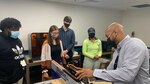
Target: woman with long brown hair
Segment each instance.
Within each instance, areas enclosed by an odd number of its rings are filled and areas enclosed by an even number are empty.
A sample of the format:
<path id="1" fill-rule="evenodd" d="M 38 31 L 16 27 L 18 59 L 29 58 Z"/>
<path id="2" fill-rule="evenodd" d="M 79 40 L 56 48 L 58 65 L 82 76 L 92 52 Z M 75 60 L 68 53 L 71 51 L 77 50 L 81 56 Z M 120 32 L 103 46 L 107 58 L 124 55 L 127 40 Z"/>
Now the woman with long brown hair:
<path id="1" fill-rule="evenodd" d="M 42 72 L 43 74 L 48 72 L 48 69 L 51 69 L 50 72 L 51 70 L 51 76 L 53 79 L 58 78 L 59 78 L 59 77 L 51 68 L 50 63 L 51 60 L 55 60 L 57 63 L 62 64 L 62 58 L 61 58 L 63 55 L 63 49 L 61 40 L 59 38 L 59 30 L 57 26 L 56 25 L 52 25 L 49 30 L 48 35 L 48 37 L 44 42 L 42 47 L 41 60 L 42 61 L 41 64 L 43 70 Z"/>

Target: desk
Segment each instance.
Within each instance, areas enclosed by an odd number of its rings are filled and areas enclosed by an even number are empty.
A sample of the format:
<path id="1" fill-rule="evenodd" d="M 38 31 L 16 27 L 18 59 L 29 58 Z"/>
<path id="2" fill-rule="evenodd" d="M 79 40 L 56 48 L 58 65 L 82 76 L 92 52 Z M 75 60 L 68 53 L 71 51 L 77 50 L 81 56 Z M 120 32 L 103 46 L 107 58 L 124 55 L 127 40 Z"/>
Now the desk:
<path id="1" fill-rule="evenodd" d="M 41 65 L 41 62 L 39 61 L 33 61 L 33 63 L 27 63 L 26 68 L 26 74 L 25 75 L 26 79 L 26 83 L 29 84 L 30 84 L 30 67 L 35 66 Z"/>
<path id="2" fill-rule="evenodd" d="M 111 55 L 111 58 L 109 59 L 112 59 L 112 54 L 115 53 L 111 51 L 109 52 L 102 52 L 102 56 L 106 57 L 104 56 L 106 55 Z"/>
<path id="3" fill-rule="evenodd" d="M 113 52 L 102 52 L 102 55 L 113 54 Z"/>
<path id="4" fill-rule="evenodd" d="M 50 84 L 66 84 L 66 83 L 62 78 L 58 78 L 60 79 L 48 80 L 52 83 Z M 111 82 L 107 82 L 101 81 L 103 82 L 92 82 L 92 84 L 113 84 Z M 45 81 L 36 83 L 34 84 L 47 84 L 45 83 L 49 81 Z"/>
<path id="5" fill-rule="evenodd" d="M 74 54 L 73 56 L 73 60 L 79 59 L 80 55 L 78 54 Z"/>
<path id="6" fill-rule="evenodd" d="M 33 61 L 33 63 L 27 63 L 26 68 L 26 74 L 25 75 L 26 79 L 26 83 L 29 84 L 30 84 L 30 67 L 37 66 L 41 65 L 41 64 L 40 60 L 36 61 Z M 73 59 L 79 59 L 80 55 L 75 55 L 74 54 Z M 112 54 L 112 52 L 104 52 L 102 55 Z"/>
<path id="7" fill-rule="evenodd" d="M 111 84 L 113 83 L 107 82 L 94 82 L 91 84 Z"/>
<path id="8" fill-rule="evenodd" d="M 66 82 L 61 78 L 57 79 L 51 80 L 41 82 L 35 83 L 33 84 L 66 84 Z M 51 83 L 46 83 L 49 82 Z"/>
<path id="9" fill-rule="evenodd" d="M 113 52 L 109 51 L 111 52 L 102 52 L 102 54 L 101 59 L 105 58 L 103 59 L 107 58 L 104 56 L 108 55 L 112 55 L 110 57 L 110 59 L 107 59 L 110 61 L 104 61 L 106 60 L 102 61 L 100 68 L 101 67 L 102 68 L 106 68 L 111 60 L 112 60 L 112 56 Z M 73 60 L 77 60 L 78 62 L 78 64 L 76 66 L 80 67 L 84 67 L 83 66 L 84 55 L 76 54 L 73 55 Z"/>
<path id="10" fill-rule="evenodd" d="M 29 84 L 30 84 L 30 68 L 32 67 L 41 65 L 41 61 L 39 60 L 37 61 L 33 61 L 33 63 L 31 63 L 25 62 L 27 63 L 26 68 L 26 74 L 25 75 L 26 79 L 26 83 Z M 79 57 L 79 55 L 75 55 L 74 54 L 73 59 L 78 59 Z"/>

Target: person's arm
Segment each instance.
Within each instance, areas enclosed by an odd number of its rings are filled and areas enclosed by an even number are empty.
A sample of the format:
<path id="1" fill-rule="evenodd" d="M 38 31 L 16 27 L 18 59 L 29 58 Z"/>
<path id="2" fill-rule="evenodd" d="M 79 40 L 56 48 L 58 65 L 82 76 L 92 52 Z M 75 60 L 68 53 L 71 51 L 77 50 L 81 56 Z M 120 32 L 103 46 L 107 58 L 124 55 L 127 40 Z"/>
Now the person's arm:
<path id="1" fill-rule="evenodd" d="M 66 60 L 65 59 L 63 50 L 62 41 L 60 40 L 61 51 L 62 63 L 65 64 L 66 64 Z"/>
<path id="2" fill-rule="evenodd" d="M 43 69 L 46 69 L 51 67 L 46 65 L 48 64 L 46 63 L 50 63 L 51 62 L 47 62 L 51 60 L 51 52 L 49 51 L 51 51 L 50 47 L 48 43 L 44 43 L 42 47 L 41 56 L 41 65 Z"/>
<path id="3" fill-rule="evenodd" d="M 88 45 L 86 39 L 83 43 L 82 50 L 83 55 L 88 57 L 92 59 L 95 57 L 91 54 L 92 53 L 87 52 L 88 48 Z"/>
<path id="4" fill-rule="evenodd" d="M 63 49 L 62 42 L 60 39 L 60 43 L 61 51 L 61 57 L 64 57 Z"/>
<path id="5" fill-rule="evenodd" d="M 48 68 L 49 69 L 52 67 L 50 66 L 51 62 L 51 51 L 50 47 L 48 43 L 44 42 L 42 47 L 41 56 L 41 60 L 42 74 L 42 78 L 49 78 L 48 72 Z"/>
<path id="6" fill-rule="evenodd" d="M 99 44 L 98 55 L 100 58 L 102 55 L 102 44 L 100 40 L 98 40 Z"/>
<path id="7" fill-rule="evenodd" d="M 71 43 L 68 47 L 67 49 L 68 51 L 72 50 L 73 46 L 74 48 L 75 42 L 75 35 L 73 30 L 72 29 L 72 34 Z"/>
<path id="8" fill-rule="evenodd" d="M 51 51 L 50 47 L 48 43 L 47 43 L 42 46 L 41 57 L 41 61 L 51 60 L 51 52 L 49 51 Z"/>
<path id="9" fill-rule="evenodd" d="M 130 82 L 134 80 L 137 74 L 142 63 L 144 58 L 143 55 L 145 55 L 143 50 L 139 47 L 131 46 L 127 49 L 126 50 L 124 56 L 124 61 L 121 62 L 123 62 L 121 66 L 115 70 L 109 70 L 95 69 L 93 75 L 94 76 L 108 81 L 117 82 L 115 81 L 120 82 Z"/>

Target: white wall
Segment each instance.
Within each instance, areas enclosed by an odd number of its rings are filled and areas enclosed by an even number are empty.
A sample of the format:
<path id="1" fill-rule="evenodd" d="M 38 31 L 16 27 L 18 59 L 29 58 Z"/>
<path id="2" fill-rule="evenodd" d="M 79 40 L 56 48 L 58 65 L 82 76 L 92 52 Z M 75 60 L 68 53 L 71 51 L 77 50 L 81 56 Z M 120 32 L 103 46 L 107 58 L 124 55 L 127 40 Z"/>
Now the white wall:
<path id="1" fill-rule="evenodd" d="M 6 17 L 14 17 L 21 21 L 22 25 L 22 27 L 20 31 L 21 33 L 20 38 L 22 41 L 26 51 L 27 49 L 28 51 L 28 34 L 34 32 L 48 32 L 49 27 L 53 24 L 58 25 L 56 26 L 61 27 L 63 23 L 63 20 L 64 16 L 68 15 L 72 17 L 73 21 L 71 25 L 71 28 L 75 31 L 76 39 L 77 43 L 78 41 L 78 45 L 82 45 L 83 40 L 86 38 L 87 38 L 87 29 L 92 26 L 93 27 L 96 29 L 96 36 L 102 40 L 105 40 L 105 34 L 104 36 L 105 29 L 110 23 L 114 21 L 121 22 L 122 18 L 122 12 L 120 11 L 111 10 L 94 8 L 90 7 L 79 6 L 71 5 L 56 3 L 49 2 L 37 0 L 20 0 L 16 1 L 12 0 L 1 0 L 0 3 L 0 11 L 1 9 L 0 16 L 0 20 L 1 20 Z"/>
<path id="2" fill-rule="evenodd" d="M 145 42 L 147 46 L 150 46 L 150 36 L 149 38 L 150 34 L 150 8 L 143 8 L 145 9 L 130 10 L 124 12 L 123 15 L 123 19 L 122 23 L 124 24 L 126 32 L 131 35 L 131 32 L 134 31 L 135 31 L 135 37 L 137 37 L 141 39 Z"/>

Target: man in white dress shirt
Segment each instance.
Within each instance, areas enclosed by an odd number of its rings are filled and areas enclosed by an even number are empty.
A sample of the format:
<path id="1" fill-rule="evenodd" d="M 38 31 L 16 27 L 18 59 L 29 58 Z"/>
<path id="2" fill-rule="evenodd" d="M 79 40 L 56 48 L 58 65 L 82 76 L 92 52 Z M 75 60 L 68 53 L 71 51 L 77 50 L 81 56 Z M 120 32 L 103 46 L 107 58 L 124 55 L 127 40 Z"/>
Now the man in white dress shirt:
<path id="1" fill-rule="evenodd" d="M 121 24 L 115 22 L 111 24 L 110 24 L 107 29 L 106 28 L 105 34 L 109 41 L 114 41 L 116 45 L 117 43 L 117 48 L 114 53 L 113 56 L 113 58 L 111 62 L 105 71 L 105 69 L 94 69 L 96 70 L 88 69 L 82 69 L 77 72 L 78 79 L 82 79 L 84 77 L 94 77 L 99 78 L 104 80 L 109 81 L 115 84 L 150 84 L 149 66 L 149 55 L 147 47 L 143 41 L 137 38 L 132 38 L 128 35 L 126 35 Z"/>

